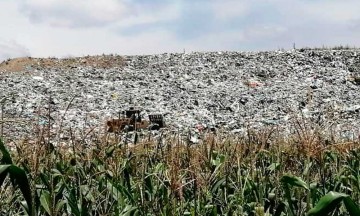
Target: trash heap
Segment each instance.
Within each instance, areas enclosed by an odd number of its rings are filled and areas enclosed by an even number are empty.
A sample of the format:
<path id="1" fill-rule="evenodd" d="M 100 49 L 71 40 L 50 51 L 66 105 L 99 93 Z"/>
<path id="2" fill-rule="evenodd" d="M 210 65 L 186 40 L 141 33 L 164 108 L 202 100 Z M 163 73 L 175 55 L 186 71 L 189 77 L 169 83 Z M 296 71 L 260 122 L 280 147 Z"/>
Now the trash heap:
<path id="1" fill-rule="evenodd" d="M 320 50 L 303 49 L 284 51 L 250 52 L 167 53 L 157 55 L 123 56 L 124 66 L 102 67 L 93 67 L 97 59 L 91 58 L 92 64 L 81 64 L 72 67 L 59 65 L 61 61 L 54 67 L 38 67 L 18 72 L 0 73 L 0 98 L 3 104 L 4 133 L 7 137 L 28 135 L 39 125 L 50 125 L 53 130 L 69 128 L 77 129 L 96 128 L 103 131 L 106 120 L 117 117 L 120 111 L 125 110 L 129 107 L 140 107 L 145 118 L 152 113 L 163 114 L 169 130 L 182 131 L 199 127 L 224 130 L 230 133 L 241 133 L 248 127 L 259 128 L 270 125 L 286 127 L 296 119 L 308 119 L 319 125 L 345 131 L 348 136 L 354 135 L 354 130 L 359 135 L 360 111 L 360 50 Z"/>

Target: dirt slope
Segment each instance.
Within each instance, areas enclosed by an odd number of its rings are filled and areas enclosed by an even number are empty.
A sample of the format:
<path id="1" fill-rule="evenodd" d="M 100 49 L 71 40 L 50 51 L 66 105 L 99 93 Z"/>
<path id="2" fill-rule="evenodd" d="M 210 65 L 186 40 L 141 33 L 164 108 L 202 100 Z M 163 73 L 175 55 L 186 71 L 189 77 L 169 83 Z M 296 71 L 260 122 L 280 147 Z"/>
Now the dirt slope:
<path id="1" fill-rule="evenodd" d="M 90 67 L 106 69 L 117 67 L 123 67 L 125 64 L 123 57 L 115 55 L 103 55 L 99 56 L 92 56 L 69 58 L 65 58 L 61 59 L 57 58 L 38 58 L 26 57 L 11 59 L 4 61 L 0 64 L 0 72 L 18 72 L 31 71 L 36 69 L 57 68 L 63 68 Z"/>

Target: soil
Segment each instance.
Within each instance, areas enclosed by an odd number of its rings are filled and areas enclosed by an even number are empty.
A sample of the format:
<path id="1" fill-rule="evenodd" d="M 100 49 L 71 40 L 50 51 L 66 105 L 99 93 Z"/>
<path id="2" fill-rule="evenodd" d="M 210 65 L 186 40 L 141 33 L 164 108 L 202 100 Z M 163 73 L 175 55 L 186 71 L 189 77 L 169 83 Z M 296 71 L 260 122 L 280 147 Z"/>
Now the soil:
<path id="1" fill-rule="evenodd" d="M 100 56 L 88 56 L 84 57 L 64 58 L 36 58 L 28 57 L 16 58 L 7 60 L 0 63 L 0 72 L 18 72 L 31 71 L 36 69 L 57 68 L 66 68 L 89 67 L 107 69 L 117 67 L 121 67 L 125 66 L 125 61 L 123 57 L 115 55 L 102 55 Z"/>

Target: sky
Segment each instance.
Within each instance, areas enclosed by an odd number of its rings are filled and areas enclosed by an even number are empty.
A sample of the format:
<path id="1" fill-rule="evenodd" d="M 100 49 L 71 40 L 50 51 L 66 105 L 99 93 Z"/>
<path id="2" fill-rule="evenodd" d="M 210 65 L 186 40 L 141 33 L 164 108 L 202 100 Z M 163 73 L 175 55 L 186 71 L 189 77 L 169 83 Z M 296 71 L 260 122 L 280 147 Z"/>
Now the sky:
<path id="1" fill-rule="evenodd" d="M 360 0 L 354 0 L 0 0 L 0 61 L 5 59 L 25 56 L 40 57 L 64 57 L 105 54 L 133 55 L 178 52 L 211 51 L 260 51 L 282 49 L 291 49 L 295 43 L 296 48 L 305 47 L 315 47 L 345 45 L 360 47 Z"/>

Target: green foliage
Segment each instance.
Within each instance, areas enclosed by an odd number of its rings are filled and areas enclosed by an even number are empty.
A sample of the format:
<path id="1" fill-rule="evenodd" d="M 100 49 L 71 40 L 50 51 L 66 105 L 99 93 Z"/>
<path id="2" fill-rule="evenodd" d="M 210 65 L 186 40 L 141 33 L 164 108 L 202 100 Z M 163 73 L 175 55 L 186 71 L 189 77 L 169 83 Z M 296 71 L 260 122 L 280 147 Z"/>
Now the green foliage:
<path id="1" fill-rule="evenodd" d="M 292 175 L 285 175 L 281 178 L 281 182 L 286 185 L 293 186 L 301 187 L 307 190 L 309 189 L 307 184 L 300 178 Z"/>
<path id="2" fill-rule="evenodd" d="M 349 198 L 349 195 L 341 193 L 333 192 L 329 192 L 329 193 L 322 197 L 319 201 L 314 208 L 311 209 L 308 213 L 309 216 L 319 216 L 328 215 L 336 209 L 341 202 L 345 203 L 346 208 L 351 216 L 355 216 L 360 215 L 360 211 L 358 206 Z"/>

